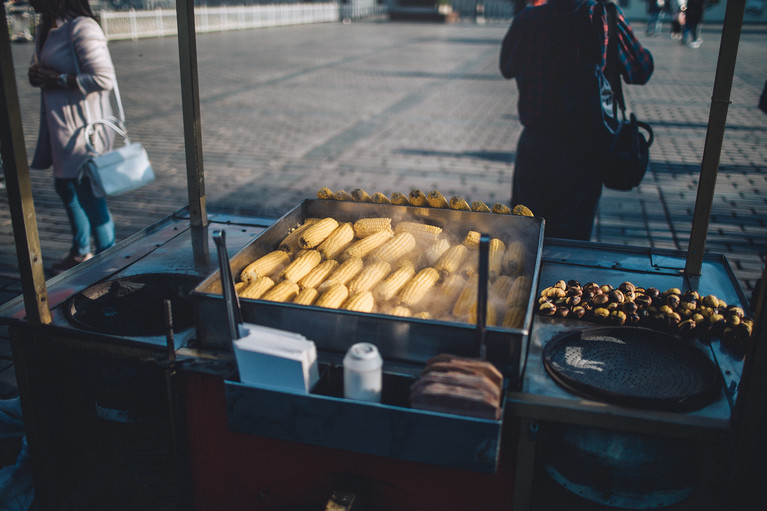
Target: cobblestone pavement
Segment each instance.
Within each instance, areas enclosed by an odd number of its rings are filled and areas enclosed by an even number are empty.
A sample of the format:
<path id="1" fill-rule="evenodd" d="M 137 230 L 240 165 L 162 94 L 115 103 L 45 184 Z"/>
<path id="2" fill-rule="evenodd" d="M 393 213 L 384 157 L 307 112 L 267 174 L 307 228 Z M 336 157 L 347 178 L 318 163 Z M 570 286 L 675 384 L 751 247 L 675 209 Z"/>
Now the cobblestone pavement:
<path id="1" fill-rule="evenodd" d="M 235 208 L 260 216 L 278 217 L 321 188 L 407 193 L 412 187 L 488 202 L 509 202 L 516 141 L 521 129 L 516 114 L 516 85 L 500 76 L 497 63 L 500 43 L 508 23 L 418 24 L 372 20 L 347 24 L 333 23 L 207 34 L 197 36 L 206 196 L 210 208 Z M 656 141 L 651 150 L 651 168 L 639 189 L 629 192 L 604 191 L 593 241 L 687 250 L 722 27 L 704 27 L 700 49 L 684 47 L 666 35 L 642 39 L 655 57 L 656 71 L 649 85 L 624 87 L 630 109 L 654 126 Z M 761 274 L 767 252 L 767 116 L 755 108 L 767 75 L 764 56 L 767 28 L 745 26 L 741 39 L 706 251 L 725 254 L 747 295 Z M 110 42 L 132 138 L 145 144 L 159 179 L 140 191 L 110 200 L 121 240 L 188 203 L 176 38 Z M 32 170 L 31 177 L 45 268 L 68 252 L 70 234 L 63 210 L 53 189 L 51 172 Z M 24 80 L 32 46 L 18 43 L 13 49 L 28 154 L 34 149 L 40 95 Z M 0 210 L 0 281 L 7 300 L 21 293 L 7 205 Z M 637 33 L 644 34 L 642 22 L 636 24 Z"/>

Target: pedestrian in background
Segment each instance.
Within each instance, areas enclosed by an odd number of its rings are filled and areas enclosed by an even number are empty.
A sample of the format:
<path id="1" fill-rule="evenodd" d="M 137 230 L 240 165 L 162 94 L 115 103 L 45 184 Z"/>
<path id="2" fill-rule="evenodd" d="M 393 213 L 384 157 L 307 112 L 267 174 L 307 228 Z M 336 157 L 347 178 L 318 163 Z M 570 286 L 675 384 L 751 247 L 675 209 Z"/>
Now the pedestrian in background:
<path id="1" fill-rule="evenodd" d="M 683 35 L 681 41 L 682 44 L 689 44 L 690 48 L 699 48 L 702 42 L 698 32 L 699 25 L 702 21 L 705 7 L 705 0 L 686 0 L 686 5 L 684 10 L 685 18 L 685 23 L 683 29 Z"/>
<path id="2" fill-rule="evenodd" d="M 54 273 L 60 273 L 92 257 L 91 235 L 95 243 L 95 252 L 101 252 L 115 243 L 115 227 L 105 199 L 95 197 L 87 177 L 81 177 L 81 170 L 90 158 L 83 132 L 88 118 L 101 119 L 112 115 L 109 94 L 115 80 L 115 72 L 104 33 L 96 20 L 87 0 L 30 0 L 32 7 L 42 15 L 35 36 L 35 50 L 28 74 L 30 85 L 41 88 L 41 111 L 37 146 L 30 167 L 40 169 L 53 168 L 55 189 L 63 202 L 73 235 L 71 251 L 65 258 L 53 265 Z M 112 147 L 114 136 L 99 126 L 91 141 L 99 153 L 107 152 Z"/>
<path id="3" fill-rule="evenodd" d="M 683 6 L 686 6 L 686 0 L 670 0 L 670 7 L 669 7 L 671 22 L 671 38 L 677 40 L 681 40 L 685 17 L 683 10 Z"/>
<path id="4" fill-rule="evenodd" d="M 604 16 L 595 21 L 596 0 L 549 0 L 544 5 L 526 8 L 515 17 L 503 41 L 500 56 L 500 71 L 507 80 L 515 77 L 519 94 L 518 111 L 523 130 L 518 141 L 512 187 L 512 204 L 525 204 L 537 215 L 546 219 L 546 236 L 584 240 L 590 239 L 602 186 L 585 147 L 592 135 L 579 123 L 583 116 L 567 106 L 574 102 L 570 95 L 585 78 L 584 74 L 598 62 L 603 61 L 606 50 L 607 24 Z M 637 40 L 630 26 L 618 7 L 617 25 L 619 73 L 626 83 L 644 84 L 653 72 L 653 57 Z M 596 26 L 603 28 L 600 38 L 597 34 Z"/>
<path id="5" fill-rule="evenodd" d="M 666 0 L 647 0 L 647 5 L 648 19 L 646 27 L 646 35 L 653 36 L 658 30 L 659 26 L 662 22 L 662 16 L 666 6 Z"/>

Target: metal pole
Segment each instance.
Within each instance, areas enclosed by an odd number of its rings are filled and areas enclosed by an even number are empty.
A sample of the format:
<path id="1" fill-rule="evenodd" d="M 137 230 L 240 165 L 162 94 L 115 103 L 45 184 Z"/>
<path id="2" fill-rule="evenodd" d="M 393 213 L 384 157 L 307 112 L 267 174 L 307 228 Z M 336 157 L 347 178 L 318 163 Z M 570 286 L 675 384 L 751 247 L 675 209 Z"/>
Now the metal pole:
<path id="1" fill-rule="evenodd" d="M 201 129 L 201 119 L 199 101 L 199 83 L 197 71 L 197 60 L 194 9 L 194 0 L 178 0 L 176 4 L 182 103 L 187 170 L 187 180 L 189 207 L 192 227 L 205 227 L 208 223 L 206 205 Z"/>
<path id="2" fill-rule="evenodd" d="M 31 324 L 50 324 L 51 319 L 40 244 L 25 148 L 17 89 L 5 8 L 0 10 L 0 150 L 6 183 L 16 250 L 27 318 Z"/>
<path id="3" fill-rule="evenodd" d="M 728 0 L 724 20 L 707 131 L 691 231 L 685 272 L 689 275 L 700 275 L 713 199 L 727 115 L 730 102 L 730 96 L 746 0 Z"/>

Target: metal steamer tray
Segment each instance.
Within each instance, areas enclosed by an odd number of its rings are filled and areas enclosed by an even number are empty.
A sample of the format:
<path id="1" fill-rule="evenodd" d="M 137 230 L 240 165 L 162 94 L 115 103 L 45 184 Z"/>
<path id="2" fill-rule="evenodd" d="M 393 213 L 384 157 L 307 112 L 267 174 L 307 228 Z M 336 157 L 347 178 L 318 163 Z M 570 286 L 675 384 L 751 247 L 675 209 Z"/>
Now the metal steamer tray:
<path id="1" fill-rule="evenodd" d="M 368 217 L 391 217 L 393 226 L 400 221 L 416 221 L 437 225 L 459 241 L 471 229 L 508 242 L 519 239 L 525 246 L 524 274 L 530 277 L 531 290 L 522 327 L 515 329 L 487 326 L 484 332 L 487 359 L 495 364 L 505 377 L 508 388 L 519 387 L 521 369 L 526 357 L 527 341 L 534 311 L 534 294 L 540 269 L 543 238 L 543 220 L 539 218 L 432 208 L 321 200 L 306 200 L 281 218 L 231 258 L 230 263 L 233 275 L 237 276 L 247 264 L 275 249 L 290 231 L 308 218 L 332 217 L 342 223 Z M 480 356 L 476 324 L 417 319 L 250 299 L 240 299 L 243 321 L 297 332 L 316 342 L 319 351 L 342 356 L 353 343 L 368 342 L 376 345 L 385 361 L 421 364 L 436 354 L 445 353 L 473 357 Z M 205 347 L 228 349 L 225 303 L 221 291 L 219 272 L 215 272 L 199 284 L 191 293 L 198 306 L 197 339 Z"/>

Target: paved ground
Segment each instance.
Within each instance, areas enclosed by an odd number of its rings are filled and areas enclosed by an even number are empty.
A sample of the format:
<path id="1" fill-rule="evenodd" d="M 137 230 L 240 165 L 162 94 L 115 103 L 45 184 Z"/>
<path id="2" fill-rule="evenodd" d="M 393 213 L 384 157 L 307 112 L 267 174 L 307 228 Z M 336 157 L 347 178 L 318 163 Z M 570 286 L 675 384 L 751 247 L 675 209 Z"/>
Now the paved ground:
<path id="1" fill-rule="evenodd" d="M 375 20 L 346 24 L 334 23 L 198 35 L 198 52 L 206 190 L 209 207 L 236 207 L 260 216 L 279 216 L 321 188 L 407 193 L 412 187 L 489 202 L 509 202 L 516 142 L 520 129 L 516 113 L 516 85 L 501 78 L 496 62 L 507 23 L 416 24 Z M 653 125 L 657 139 L 651 150 L 651 170 L 635 192 L 604 192 L 594 241 L 687 250 L 722 27 L 704 27 L 700 49 L 687 48 L 665 35 L 642 39 L 655 57 L 656 71 L 648 86 L 624 88 L 628 103 L 638 116 Z M 725 253 L 747 295 L 761 274 L 767 252 L 767 116 L 755 108 L 767 75 L 764 54 L 767 29 L 747 25 L 742 33 L 707 245 L 708 252 Z M 120 240 L 187 204 L 186 183 L 176 38 L 110 42 L 126 109 L 130 134 L 146 145 L 159 179 L 143 190 L 110 201 Z M 48 171 L 32 171 L 32 187 L 46 269 L 69 249 L 69 229 Z M 33 151 L 37 127 L 39 94 L 24 81 L 32 46 L 18 43 L 13 48 L 28 153 Z M 0 208 L 0 303 L 21 293 L 8 207 Z"/>

